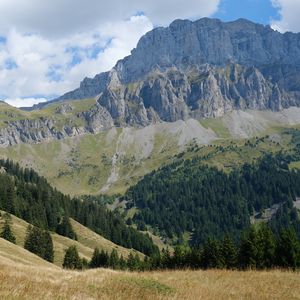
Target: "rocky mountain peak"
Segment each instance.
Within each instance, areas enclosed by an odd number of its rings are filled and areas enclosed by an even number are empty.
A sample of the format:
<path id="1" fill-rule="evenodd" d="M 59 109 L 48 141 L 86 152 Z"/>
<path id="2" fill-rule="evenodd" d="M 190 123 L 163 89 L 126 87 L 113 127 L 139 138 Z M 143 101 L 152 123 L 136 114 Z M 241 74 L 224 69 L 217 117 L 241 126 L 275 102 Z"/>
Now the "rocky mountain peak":
<path id="1" fill-rule="evenodd" d="M 232 22 L 223 22 L 217 19 L 204 18 L 196 21 L 182 20 L 175 20 L 167 28 L 160 27 L 156 28 L 144 35 L 130 55 L 119 61 L 111 71 L 96 75 L 93 79 L 85 78 L 79 88 L 62 96 L 57 100 L 74 99 L 80 99 L 90 97 L 97 97 L 99 106 L 103 107 L 105 112 L 110 114 L 116 125 L 135 125 L 144 126 L 157 121 L 173 121 L 190 118 L 204 118 L 221 116 L 230 111 L 238 109 L 273 110 L 280 110 L 287 107 L 300 105 L 300 34 L 289 33 L 283 34 L 273 30 L 268 26 L 260 25 L 244 19 L 239 19 Z"/>

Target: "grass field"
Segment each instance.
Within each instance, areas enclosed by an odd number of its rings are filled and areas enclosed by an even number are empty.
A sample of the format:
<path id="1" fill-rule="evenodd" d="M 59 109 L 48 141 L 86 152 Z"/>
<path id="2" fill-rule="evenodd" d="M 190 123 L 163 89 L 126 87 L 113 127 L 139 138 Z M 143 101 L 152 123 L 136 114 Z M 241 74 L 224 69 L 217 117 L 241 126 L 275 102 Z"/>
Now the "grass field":
<path id="1" fill-rule="evenodd" d="M 54 249 L 54 263 L 58 266 L 62 265 L 66 249 L 72 245 L 76 245 L 78 251 L 81 258 L 91 259 L 94 250 L 97 246 L 100 250 L 102 249 L 110 253 L 114 249 L 116 249 L 119 255 L 123 255 L 123 257 L 127 257 L 131 253 L 129 252 L 138 253 L 142 258 L 144 255 L 132 249 L 128 249 L 121 246 L 115 244 L 92 231 L 75 221 L 71 219 L 71 223 L 73 228 L 77 235 L 78 241 L 75 241 L 65 237 L 52 232 L 51 235 L 53 241 Z M 27 229 L 28 223 L 12 215 L 11 216 L 11 227 L 13 232 L 16 237 L 16 242 L 18 246 L 23 247 Z M 1 230 L 4 223 L 4 218 L 0 216 L 0 228 Z M 5 213 L 1 212 L 2 216 Z"/>
<path id="2" fill-rule="evenodd" d="M 135 299 L 233 299 L 300 299 L 300 274 L 291 272 L 278 271 L 262 272 L 250 271 L 246 272 L 214 270 L 208 271 L 172 271 L 135 273 L 123 272 L 101 269 L 77 272 L 78 271 L 68 271 L 43 263 L 38 259 L 30 264 L 25 264 L 20 261 L 15 262 L 14 257 L 3 256 L 0 250 L 0 299 L 7 299 Z M 18 247 L 13 245 L 11 251 Z M 0 246 L 4 241 L 0 239 Z M 24 251 L 23 256 L 28 254 Z"/>

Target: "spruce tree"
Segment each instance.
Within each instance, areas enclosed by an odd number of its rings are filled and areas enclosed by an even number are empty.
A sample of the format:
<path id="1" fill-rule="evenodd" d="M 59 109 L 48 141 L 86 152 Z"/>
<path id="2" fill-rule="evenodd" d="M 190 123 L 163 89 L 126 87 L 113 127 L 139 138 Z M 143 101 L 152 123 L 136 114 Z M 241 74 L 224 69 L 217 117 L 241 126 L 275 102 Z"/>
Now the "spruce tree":
<path id="1" fill-rule="evenodd" d="M 61 235 L 73 239 L 77 240 L 76 234 L 75 233 L 70 222 L 69 217 L 65 215 L 62 219 L 61 223 L 59 224 L 58 224 L 56 232 Z"/>
<path id="2" fill-rule="evenodd" d="M 243 269 L 253 268 L 255 269 L 256 268 L 257 258 L 257 237 L 255 229 L 252 227 L 248 232 L 244 233 L 240 242 L 239 252 L 238 259 L 239 267 Z"/>
<path id="3" fill-rule="evenodd" d="M 44 231 L 43 236 L 43 258 L 48 261 L 51 262 L 53 262 L 54 258 L 54 254 L 53 243 L 50 233 L 48 231 Z"/>
<path id="4" fill-rule="evenodd" d="M 53 262 L 54 255 L 52 238 L 49 232 L 41 230 L 40 228 L 29 225 L 27 229 L 27 234 L 25 239 L 24 248 L 29 251 L 33 253 L 50 262 Z"/>
<path id="5" fill-rule="evenodd" d="M 92 258 L 89 265 L 91 269 L 92 268 L 96 268 L 100 267 L 100 259 L 99 261 L 100 256 L 100 252 L 98 248 L 95 248 L 93 254 Z"/>
<path id="6" fill-rule="evenodd" d="M 232 269 L 236 268 L 237 264 L 237 251 L 236 247 L 231 239 L 227 234 L 222 242 L 221 249 L 221 250 L 224 261 L 224 267 L 228 269 Z"/>
<path id="7" fill-rule="evenodd" d="M 141 263 L 140 259 L 138 255 L 139 254 L 133 255 L 133 253 L 130 253 L 127 260 L 127 264 L 128 268 L 130 271 L 134 271 L 139 270 Z"/>
<path id="8" fill-rule="evenodd" d="M 69 269 L 82 269 L 82 262 L 79 256 L 77 248 L 74 244 L 73 246 L 71 246 L 66 250 L 63 265 L 63 267 Z"/>
<path id="9" fill-rule="evenodd" d="M 295 269 L 300 266 L 300 247 L 294 228 L 290 228 L 282 231 L 278 240 L 277 247 L 277 261 L 280 267 L 281 266 L 287 268 L 292 268 L 293 270 L 297 270 Z"/>
<path id="10" fill-rule="evenodd" d="M 114 249 L 113 249 L 110 255 L 109 260 L 109 266 L 113 269 L 117 269 L 119 266 L 119 257 L 117 251 Z"/>
<path id="11" fill-rule="evenodd" d="M 6 218 L 3 229 L 0 235 L 1 238 L 5 239 L 10 242 L 15 244 L 16 243 L 16 239 L 12 231 L 8 220 Z"/>
<path id="12" fill-rule="evenodd" d="M 274 235 L 270 229 L 267 225 L 264 225 L 259 229 L 258 234 L 259 243 L 260 261 L 258 267 L 261 268 L 270 268 L 274 266 L 276 262 L 275 263 L 276 257 L 276 240 Z"/>
<path id="13" fill-rule="evenodd" d="M 219 242 L 211 238 L 209 238 L 205 244 L 203 249 L 202 260 L 202 264 L 205 269 L 218 268 L 222 268 L 224 265 L 224 259 L 222 255 L 221 247 Z"/>

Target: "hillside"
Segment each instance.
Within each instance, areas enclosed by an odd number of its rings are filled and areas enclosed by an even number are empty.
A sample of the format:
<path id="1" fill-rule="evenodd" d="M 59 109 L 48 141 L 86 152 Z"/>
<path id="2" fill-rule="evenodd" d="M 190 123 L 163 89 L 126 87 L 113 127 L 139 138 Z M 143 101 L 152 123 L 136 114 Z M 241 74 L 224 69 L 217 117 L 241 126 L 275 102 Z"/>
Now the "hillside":
<path id="1" fill-rule="evenodd" d="M 213 270 L 209 271 L 173 271 L 136 273 L 120 272 L 102 269 L 80 272 L 64 270 L 37 263 L 29 266 L 25 264 L 8 259 L 0 253 L 0 298 L 5 298 L 38 299 L 162 299 L 195 299 L 200 297 L 204 299 L 271 299 L 299 299 L 300 289 L 300 278 L 298 273 L 283 271 L 250 271 L 246 272 Z"/>
<path id="2" fill-rule="evenodd" d="M 262 213 L 273 206 L 277 206 L 278 211 L 282 213 L 280 207 L 293 207 L 293 203 L 300 194 L 300 172 L 288 166 L 291 162 L 299 161 L 300 157 L 299 145 L 297 141 L 299 137 L 299 131 L 292 131 L 293 138 L 289 145 L 295 147 L 292 151 L 284 153 L 282 150 L 275 155 L 265 154 L 258 158 L 251 160 L 242 154 L 245 160 L 240 166 L 236 164 L 224 170 L 206 165 L 210 159 L 214 162 L 214 157 L 202 156 L 201 149 L 194 147 L 192 151 L 200 154 L 187 160 L 178 159 L 173 163 L 165 166 L 147 175 L 135 185 L 128 189 L 124 197 L 127 202 L 126 207 L 133 220 L 140 228 L 151 227 L 155 232 L 159 231 L 165 238 L 179 240 L 181 244 L 187 238 L 192 245 L 202 245 L 209 237 L 222 238 L 228 233 L 238 240 L 242 230 L 250 226 L 250 217 L 254 214 Z M 291 220 L 287 209 L 283 220 L 279 221 L 271 220 L 277 227 L 276 231 L 279 232 L 281 227 L 294 226 L 300 237 L 299 227 L 300 221 L 296 210 L 293 212 L 294 216 Z M 221 157 L 226 158 L 227 149 L 217 145 L 214 149 Z M 261 140 L 256 139 L 246 143 L 254 152 Z M 275 213 L 275 219 L 280 217 Z M 231 147 L 236 149 L 236 145 Z"/>
<path id="3" fill-rule="evenodd" d="M 94 232 L 83 226 L 79 223 L 71 219 L 71 223 L 77 235 L 78 242 L 73 240 L 55 233 L 51 232 L 51 236 L 53 241 L 54 247 L 54 264 L 61 266 L 63 261 L 66 249 L 74 244 L 77 247 L 80 257 L 90 260 L 92 256 L 94 249 L 97 247 L 109 253 L 114 249 L 116 249 L 119 255 L 123 255 L 123 257 L 128 257 L 130 252 L 134 253 L 138 253 L 138 252 L 133 249 L 127 249 L 123 247 L 117 245 L 99 235 Z M 23 248 L 26 235 L 27 228 L 29 224 L 23 220 L 12 215 L 11 216 L 11 227 L 16 237 L 16 244 Z M 4 212 L 1 212 L 2 216 L 0 219 L 0 232 L 4 223 L 4 219 L 3 218 Z M 9 253 L 5 250 L 8 246 L 7 244 L 6 248 L 1 248 L 5 253 Z M 9 245 L 13 248 L 13 243 Z M 37 256 L 33 255 L 31 257 L 35 258 Z M 141 257 L 144 256 L 140 253 L 139 253 Z M 14 254 L 14 251 L 10 252 Z"/>
<path id="4" fill-rule="evenodd" d="M 232 143 L 236 144 L 240 149 L 245 139 L 250 139 L 256 136 L 261 137 L 268 135 L 276 142 L 271 145 L 268 141 L 259 144 L 260 150 L 270 151 L 289 148 L 289 138 L 287 134 L 283 134 L 284 128 L 300 126 L 300 108 L 291 108 L 280 112 L 274 112 L 240 111 L 227 114 L 221 118 L 215 118 L 198 121 L 192 119 L 185 121 L 179 121 L 171 123 L 161 123 L 148 126 L 144 128 L 115 128 L 95 134 L 86 134 L 58 140 L 47 139 L 47 142 L 30 144 L 24 143 L 6 148 L 0 148 L 0 157 L 9 158 L 19 163 L 24 167 L 30 167 L 46 178 L 55 187 L 66 194 L 75 195 L 107 193 L 111 194 L 124 193 L 128 187 L 134 184 L 146 174 L 162 165 L 173 161 L 173 156 L 182 152 L 192 144 L 198 144 L 199 147 L 212 144 L 219 145 L 226 147 Z M 258 154 L 246 149 L 242 151 L 254 156 Z M 226 164 L 227 157 L 223 157 L 223 162 L 219 159 L 220 166 Z M 236 159 L 237 154 L 232 152 L 230 156 Z M 209 153 L 212 148 L 206 147 Z M 239 159 L 243 159 L 241 153 Z"/>
<path id="5" fill-rule="evenodd" d="M 142 252 L 147 255 L 158 252 L 158 248 L 154 244 L 149 236 L 127 226 L 121 216 L 116 213 L 107 210 L 105 206 L 101 203 L 101 199 L 83 199 L 71 198 L 51 187 L 45 178 L 39 176 L 36 172 L 31 169 L 24 169 L 11 161 L 7 160 L 0 160 L 1 171 L 0 176 L 0 209 L 17 216 L 27 222 L 43 229 L 59 233 L 72 238 L 71 229 L 64 230 L 72 226 L 67 224 L 70 217 L 106 238 L 121 246 L 135 249 Z"/>
<path id="6" fill-rule="evenodd" d="M 11 243 L 1 238 L 0 239 L 0 258 L 2 264 L 8 264 L 12 265 L 12 264 L 20 266 L 28 266 L 38 268 L 47 268 L 55 270 L 55 269 L 59 269 L 52 264 L 48 262 L 26 250 L 21 246 Z"/>

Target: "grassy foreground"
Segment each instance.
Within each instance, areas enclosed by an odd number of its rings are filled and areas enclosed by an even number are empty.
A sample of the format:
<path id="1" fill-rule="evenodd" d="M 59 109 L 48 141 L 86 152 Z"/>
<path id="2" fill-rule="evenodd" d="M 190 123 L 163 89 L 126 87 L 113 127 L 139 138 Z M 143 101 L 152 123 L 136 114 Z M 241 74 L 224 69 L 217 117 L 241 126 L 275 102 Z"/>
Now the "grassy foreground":
<path id="1" fill-rule="evenodd" d="M 279 271 L 261 272 L 251 271 L 245 272 L 213 270 L 209 271 L 174 271 L 135 273 L 123 272 L 101 269 L 78 272 L 64 270 L 46 263 L 34 264 L 25 264 L 20 261 L 15 262 L 13 257 L 2 256 L 0 251 L 0 299 L 7 299 L 300 299 L 300 274 L 296 273 Z"/>

